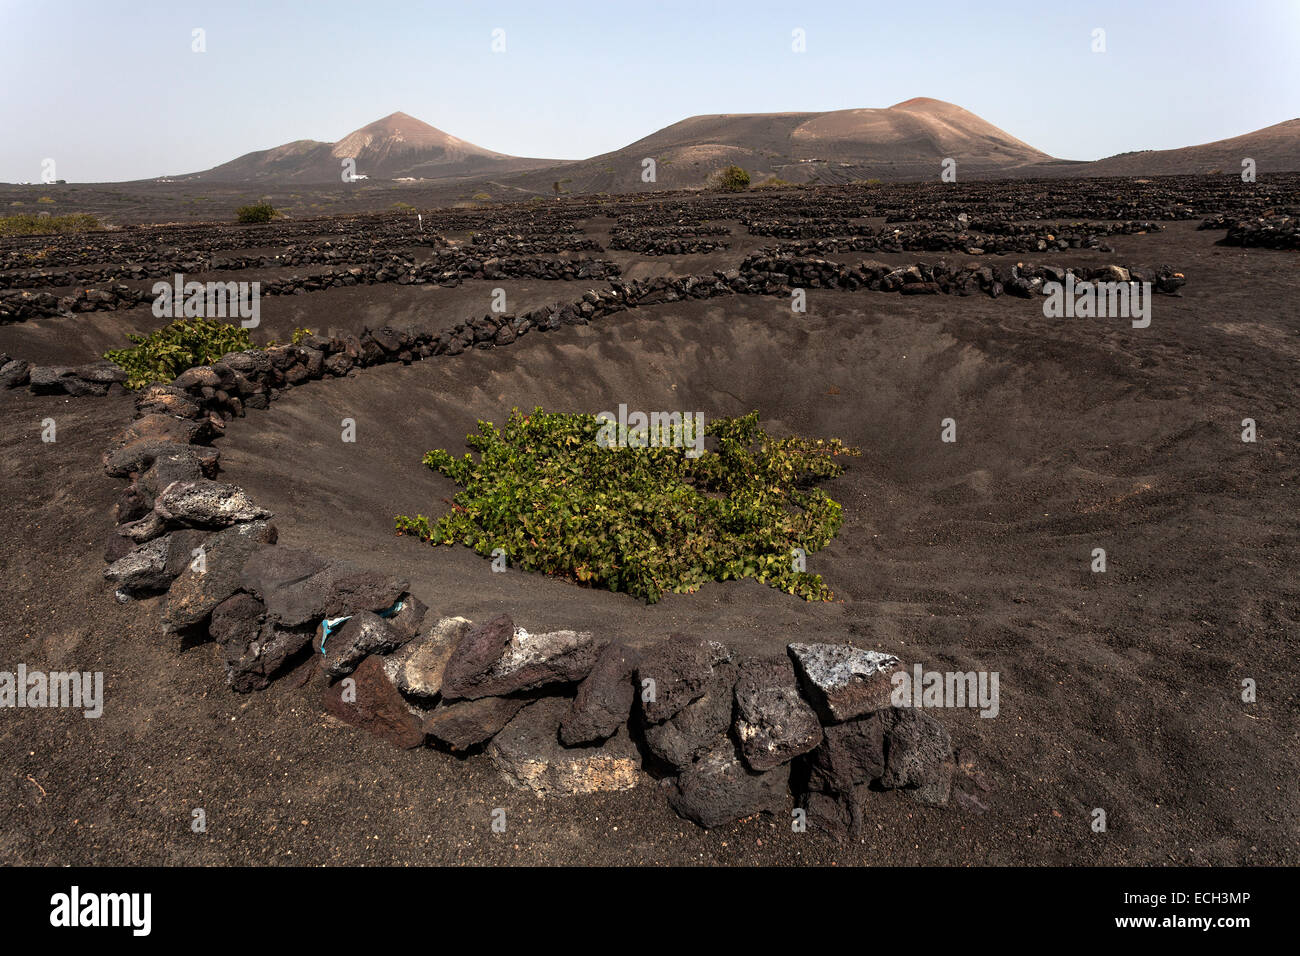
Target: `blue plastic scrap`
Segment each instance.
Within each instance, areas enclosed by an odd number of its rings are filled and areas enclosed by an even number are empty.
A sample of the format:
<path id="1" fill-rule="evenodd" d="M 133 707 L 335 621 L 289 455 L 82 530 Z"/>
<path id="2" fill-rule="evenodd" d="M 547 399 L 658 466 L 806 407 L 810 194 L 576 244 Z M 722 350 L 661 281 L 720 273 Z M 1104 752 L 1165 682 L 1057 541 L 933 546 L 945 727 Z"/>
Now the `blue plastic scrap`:
<path id="1" fill-rule="evenodd" d="M 322 620 L 322 628 L 323 634 L 320 649 L 323 656 L 325 652 L 325 644 L 329 636 L 344 623 L 351 619 L 351 615 L 328 618 Z M 391 617 L 398 613 L 404 606 L 404 602 L 400 598 L 389 608 L 378 613 L 380 617 L 387 618 Z"/>

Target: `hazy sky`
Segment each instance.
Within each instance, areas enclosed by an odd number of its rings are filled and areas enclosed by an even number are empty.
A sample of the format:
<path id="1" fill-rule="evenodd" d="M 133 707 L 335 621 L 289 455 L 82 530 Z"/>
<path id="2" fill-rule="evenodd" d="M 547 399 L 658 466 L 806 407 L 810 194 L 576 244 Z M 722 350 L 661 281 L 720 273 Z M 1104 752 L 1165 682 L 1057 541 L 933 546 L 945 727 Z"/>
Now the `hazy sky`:
<path id="1" fill-rule="evenodd" d="M 91 0 L 76 2 L 0 0 L 0 181 L 39 181 L 42 159 L 54 158 L 58 177 L 77 182 L 123 180 L 199 171 L 242 154 L 297 139 L 333 140 L 398 109 L 488 149 L 525 156 L 583 158 L 620 147 L 693 114 L 883 107 L 919 95 L 955 102 L 1052 156 L 1084 160 L 1140 148 L 1167 148 L 1213 141 L 1300 116 L 1300 0 L 1121 0 L 851 2 L 592 2 L 338 2 Z M 806 31 L 806 53 L 792 53 L 792 30 Z M 1094 28 L 1105 29 L 1105 53 L 1092 53 Z M 205 30 L 206 53 L 191 51 L 195 28 Z M 492 52 L 493 29 L 504 30 L 505 52 Z"/>

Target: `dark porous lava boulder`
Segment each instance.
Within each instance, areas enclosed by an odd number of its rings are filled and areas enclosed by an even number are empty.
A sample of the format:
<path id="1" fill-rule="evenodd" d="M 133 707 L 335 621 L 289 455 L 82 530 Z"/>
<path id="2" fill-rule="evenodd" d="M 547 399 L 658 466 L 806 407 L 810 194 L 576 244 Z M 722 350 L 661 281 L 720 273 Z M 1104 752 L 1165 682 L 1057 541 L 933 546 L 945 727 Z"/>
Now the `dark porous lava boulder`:
<path id="1" fill-rule="evenodd" d="M 762 812 L 781 814 L 788 810 L 788 793 L 789 771 L 785 767 L 763 773 L 756 773 L 748 769 L 731 741 L 726 739 L 718 748 L 706 754 L 682 771 L 669 801 L 674 810 L 682 816 L 708 828 L 719 826 Z"/>
<path id="2" fill-rule="evenodd" d="M 675 634 L 646 652 L 636 671 L 638 684 L 641 688 L 641 711 L 646 722 L 652 724 L 663 722 L 703 695 L 713 680 L 716 667 L 732 658 L 725 646 L 715 641 L 702 640 L 679 634 Z"/>
<path id="3" fill-rule="evenodd" d="M 736 708 L 734 730 L 743 757 L 750 768 L 757 771 L 771 770 L 815 748 L 822 741 L 822 730 L 817 715 L 800 694 L 796 676 L 789 659 L 772 661 L 748 661 L 741 667 L 734 689 Z"/>
<path id="4" fill-rule="evenodd" d="M 560 740 L 567 746 L 597 743 L 613 736 L 629 719 L 636 692 L 633 676 L 639 657 L 638 651 L 616 641 L 606 646 L 597 659 L 590 673 L 579 686 L 570 711 L 561 723 Z"/>

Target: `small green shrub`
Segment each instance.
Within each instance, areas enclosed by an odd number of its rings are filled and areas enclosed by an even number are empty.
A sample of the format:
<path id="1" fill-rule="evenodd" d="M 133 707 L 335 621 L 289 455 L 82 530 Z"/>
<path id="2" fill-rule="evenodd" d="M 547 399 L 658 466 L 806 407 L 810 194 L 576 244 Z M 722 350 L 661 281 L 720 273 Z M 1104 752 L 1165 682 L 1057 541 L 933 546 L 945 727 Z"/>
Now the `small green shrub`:
<path id="1" fill-rule="evenodd" d="M 267 223 L 277 216 L 277 212 L 269 202 L 264 201 L 257 203 L 240 207 L 235 212 L 240 223 Z"/>
<path id="2" fill-rule="evenodd" d="M 127 389 L 139 389 L 157 381 L 169 382 L 182 372 L 194 366 L 210 364 L 229 352 L 254 348 L 249 330 L 221 321 L 202 318 L 191 318 L 176 321 L 147 335 L 128 334 L 128 339 L 135 343 L 131 347 L 107 351 L 104 357 L 128 371 Z"/>
<path id="3" fill-rule="evenodd" d="M 737 165 L 730 165 L 716 173 L 716 186 L 721 190 L 734 192 L 743 191 L 749 187 L 751 181 L 749 173 Z"/>
<path id="4" fill-rule="evenodd" d="M 653 604 L 666 592 L 691 593 L 707 582 L 751 577 L 808 600 L 829 600 L 832 594 L 818 575 L 797 569 L 793 549 L 812 554 L 830 542 L 842 524 L 842 508 L 812 484 L 843 472 L 838 457 L 860 453 L 836 440 L 771 437 L 759 427 L 757 410 L 743 417 L 715 419 L 705 429 L 717 446 L 692 459 L 679 447 L 610 447 L 598 441 L 604 421 L 593 415 L 545 413 L 538 407 L 529 415 L 515 409 L 502 430 L 484 420 L 466 441 L 481 457 L 456 459 L 446 449 L 427 452 L 422 463 L 461 485 L 450 512 L 434 523 L 424 515 L 395 517 L 396 530 L 436 544 L 462 543 L 485 557 L 502 548 L 514 566 L 631 594 Z"/>

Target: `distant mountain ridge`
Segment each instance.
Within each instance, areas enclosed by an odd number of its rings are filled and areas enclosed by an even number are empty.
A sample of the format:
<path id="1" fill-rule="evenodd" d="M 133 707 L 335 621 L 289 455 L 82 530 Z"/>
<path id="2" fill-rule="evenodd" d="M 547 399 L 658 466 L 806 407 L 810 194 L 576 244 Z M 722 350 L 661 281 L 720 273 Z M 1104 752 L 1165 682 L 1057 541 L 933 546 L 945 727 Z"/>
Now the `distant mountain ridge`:
<path id="1" fill-rule="evenodd" d="M 756 181 L 837 183 L 873 179 L 897 181 L 938 178 L 944 159 L 956 161 L 958 178 L 1043 178 L 1233 172 L 1244 158 L 1254 158 L 1261 171 L 1300 170 L 1300 118 L 1215 143 L 1169 150 L 1131 152 L 1092 162 L 1058 160 L 955 104 L 920 96 L 885 108 L 806 112 L 700 115 L 681 120 L 622 148 L 584 160 L 568 161 L 509 156 L 469 143 L 399 111 L 330 143 L 302 140 L 247 154 L 204 172 L 175 178 L 226 183 L 300 184 L 341 182 L 344 160 L 354 159 L 356 173 L 372 180 L 479 181 L 491 186 L 494 196 L 689 189 L 703 187 L 715 171 L 732 163 L 745 168 Z M 653 160 L 654 177 L 645 176 L 646 160 Z"/>
<path id="2" fill-rule="evenodd" d="M 1259 171 L 1292 171 L 1300 169 L 1300 117 L 1238 136 L 1204 144 L 1174 149 L 1132 152 L 1106 158 L 1087 164 L 1090 176 L 1154 175 L 1221 172 L 1226 173 L 1241 173 L 1243 159 L 1253 159 Z"/>

